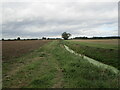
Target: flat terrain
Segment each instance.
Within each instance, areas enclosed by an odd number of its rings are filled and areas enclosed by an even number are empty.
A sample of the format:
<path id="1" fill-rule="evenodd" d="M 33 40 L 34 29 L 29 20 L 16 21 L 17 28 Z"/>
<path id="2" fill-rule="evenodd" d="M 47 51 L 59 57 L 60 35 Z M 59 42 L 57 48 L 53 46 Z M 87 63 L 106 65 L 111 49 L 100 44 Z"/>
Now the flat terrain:
<path id="1" fill-rule="evenodd" d="M 56 41 L 54 40 L 50 42 L 45 40 L 46 44 L 39 44 L 38 48 L 35 49 L 31 51 L 29 51 L 25 54 L 15 58 L 11 59 L 9 59 L 9 62 L 3 62 L 3 71 L 2 75 L 3 79 L 3 88 L 118 88 L 120 87 L 119 83 L 120 77 L 120 73 L 118 73 L 116 74 L 107 69 L 104 69 L 96 66 L 90 63 L 83 58 L 67 51 L 64 46 L 65 45 L 69 46 L 71 48 L 76 51 L 79 50 L 80 50 L 78 53 L 82 53 L 80 51 L 84 51 L 82 50 L 85 49 L 86 49 L 86 46 L 80 44 L 80 42 L 78 42 L 73 43 L 73 41 L 67 40 L 69 41 L 60 40 Z M 93 46 L 92 49 L 88 44 L 89 49 L 87 48 L 90 51 L 91 50 L 92 51 L 93 50 L 95 55 L 98 56 L 99 53 L 95 53 L 96 49 L 97 48 Z M 31 43 L 35 43 L 37 44 L 41 42 L 42 43 L 44 42 L 44 41 L 32 41 Z M 83 48 L 84 49 L 78 48 L 82 46 Z M 112 62 L 108 59 L 107 58 L 108 62 Z M 111 52 L 112 54 L 114 50 L 117 50 L 115 49 Z M 27 42 L 26 40 L 26 42 L 24 41 L 26 44 Z M 108 47 L 107 50 L 109 50 Z M 98 51 L 100 50 L 98 49 L 97 49 Z M 100 49 L 101 50 L 104 48 Z"/>
<path id="2" fill-rule="evenodd" d="M 111 65 L 119 69 L 120 69 L 118 58 L 118 39 L 107 39 L 109 40 L 105 39 L 102 40 L 100 39 L 96 40 L 70 40 L 66 41 L 66 44 L 75 51 L 79 53 L 83 54 L 87 56 L 97 60 L 106 64 Z"/>
<path id="3" fill-rule="evenodd" d="M 91 39 L 87 40 L 89 39 L 85 40 L 69 40 L 72 41 L 75 43 L 80 43 L 81 45 L 90 46 L 102 48 L 114 49 L 118 49 L 118 43 L 119 39 L 97 39 L 89 40 Z"/>
<path id="4" fill-rule="evenodd" d="M 89 40 L 87 39 L 85 40 L 70 40 L 72 41 L 85 42 L 100 43 L 107 44 L 114 44 L 114 45 L 118 44 L 119 39 L 96 39 L 98 40 L 94 39 L 90 40 L 89 38 Z"/>
<path id="5" fill-rule="evenodd" d="M 44 45 L 49 42 L 51 41 L 41 40 L 33 40 L 35 41 L 30 40 L 26 41 L 28 40 L 24 41 L 2 41 L 2 59 L 3 61 L 7 61 L 13 58 L 18 57 L 32 51 Z"/>

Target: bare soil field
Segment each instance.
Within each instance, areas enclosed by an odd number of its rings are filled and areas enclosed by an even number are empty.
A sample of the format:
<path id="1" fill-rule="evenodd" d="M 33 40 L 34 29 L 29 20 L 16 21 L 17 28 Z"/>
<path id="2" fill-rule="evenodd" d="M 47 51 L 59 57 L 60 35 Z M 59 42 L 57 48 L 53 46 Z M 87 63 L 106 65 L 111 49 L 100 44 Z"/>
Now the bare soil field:
<path id="1" fill-rule="evenodd" d="M 120 41 L 119 39 L 95 39 L 89 40 L 91 39 L 87 39 L 85 40 L 70 40 L 72 41 L 85 42 L 100 43 L 103 44 L 114 44 L 114 45 L 118 44 L 118 41 Z"/>
<path id="2" fill-rule="evenodd" d="M 27 53 L 40 47 L 44 45 L 49 42 L 51 41 L 49 40 L 50 41 L 46 40 L 29 40 L 27 41 L 2 41 L 2 59 L 3 61 L 7 61 L 15 57 L 18 57 Z"/>

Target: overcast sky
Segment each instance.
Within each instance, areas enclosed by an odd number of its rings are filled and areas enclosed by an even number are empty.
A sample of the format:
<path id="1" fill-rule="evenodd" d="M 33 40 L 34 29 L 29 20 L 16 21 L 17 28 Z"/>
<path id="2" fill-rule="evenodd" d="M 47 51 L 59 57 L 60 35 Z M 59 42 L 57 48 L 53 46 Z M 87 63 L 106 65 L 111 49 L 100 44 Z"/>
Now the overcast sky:
<path id="1" fill-rule="evenodd" d="M 44 36 L 47 37 L 61 37 L 61 33 L 66 32 L 68 32 L 72 34 L 72 37 L 79 36 L 113 36 L 118 35 L 118 2 L 75 2 L 71 1 L 67 2 L 41 2 L 31 2 L 26 1 L 18 2 L 14 0 L 13 2 L 7 2 L 7 1 L 2 3 L 2 22 L 0 22 L 0 27 L 2 24 L 2 37 L 5 38 L 16 38 L 19 36 L 22 38 L 40 38 Z"/>

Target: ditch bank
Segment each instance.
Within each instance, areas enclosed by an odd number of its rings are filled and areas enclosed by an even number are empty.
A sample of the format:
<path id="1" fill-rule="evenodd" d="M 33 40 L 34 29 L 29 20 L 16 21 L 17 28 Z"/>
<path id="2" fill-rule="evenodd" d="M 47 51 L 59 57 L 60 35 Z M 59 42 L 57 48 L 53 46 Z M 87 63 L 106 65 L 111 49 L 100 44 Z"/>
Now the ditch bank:
<path id="1" fill-rule="evenodd" d="M 119 72 L 119 70 L 114 67 L 103 63 L 95 60 L 91 58 L 81 54 L 77 53 L 68 47 L 69 46 L 64 45 L 65 49 L 71 53 L 72 53 L 81 57 L 88 61 L 90 63 L 98 67 L 109 70 L 116 74 L 120 73 Z"/>

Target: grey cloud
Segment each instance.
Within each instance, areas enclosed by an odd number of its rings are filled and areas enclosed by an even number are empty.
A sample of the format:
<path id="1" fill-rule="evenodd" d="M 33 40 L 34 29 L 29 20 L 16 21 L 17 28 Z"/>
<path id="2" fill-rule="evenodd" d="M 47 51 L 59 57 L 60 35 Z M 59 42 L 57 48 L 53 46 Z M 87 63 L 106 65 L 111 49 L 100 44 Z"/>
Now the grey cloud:
<path id="1" fill-rule="evenodd" d="M 117 13 L 117 3 L 112 3 L 114 2 L 108 3 L 79 3 L 74 2 L 74 3 L 30 3 L 4 3 L 3 8 L 3 26 L 2 31 L 3 37 L 13 37 L 20 36 L 20 35 L 24 37 L 31 37 L 54 36 L 60 36 L 63 31 L 64 33 L 64 31 L 72 33 L 74 35 L 91 35 L 91 36 L 95 35 L 99 35 L 99 33 L 105 35 L 107 35 L 106 30 L 101 30 L 101 28 L 105 27 L 117 27 L 118 16 L 116 15 Z M 109 35 L 112 34 L 112 31 L 109 31 Z M 94 30 L 100 30 L 98 31 L 94 32 L 96 31 Z"/>

